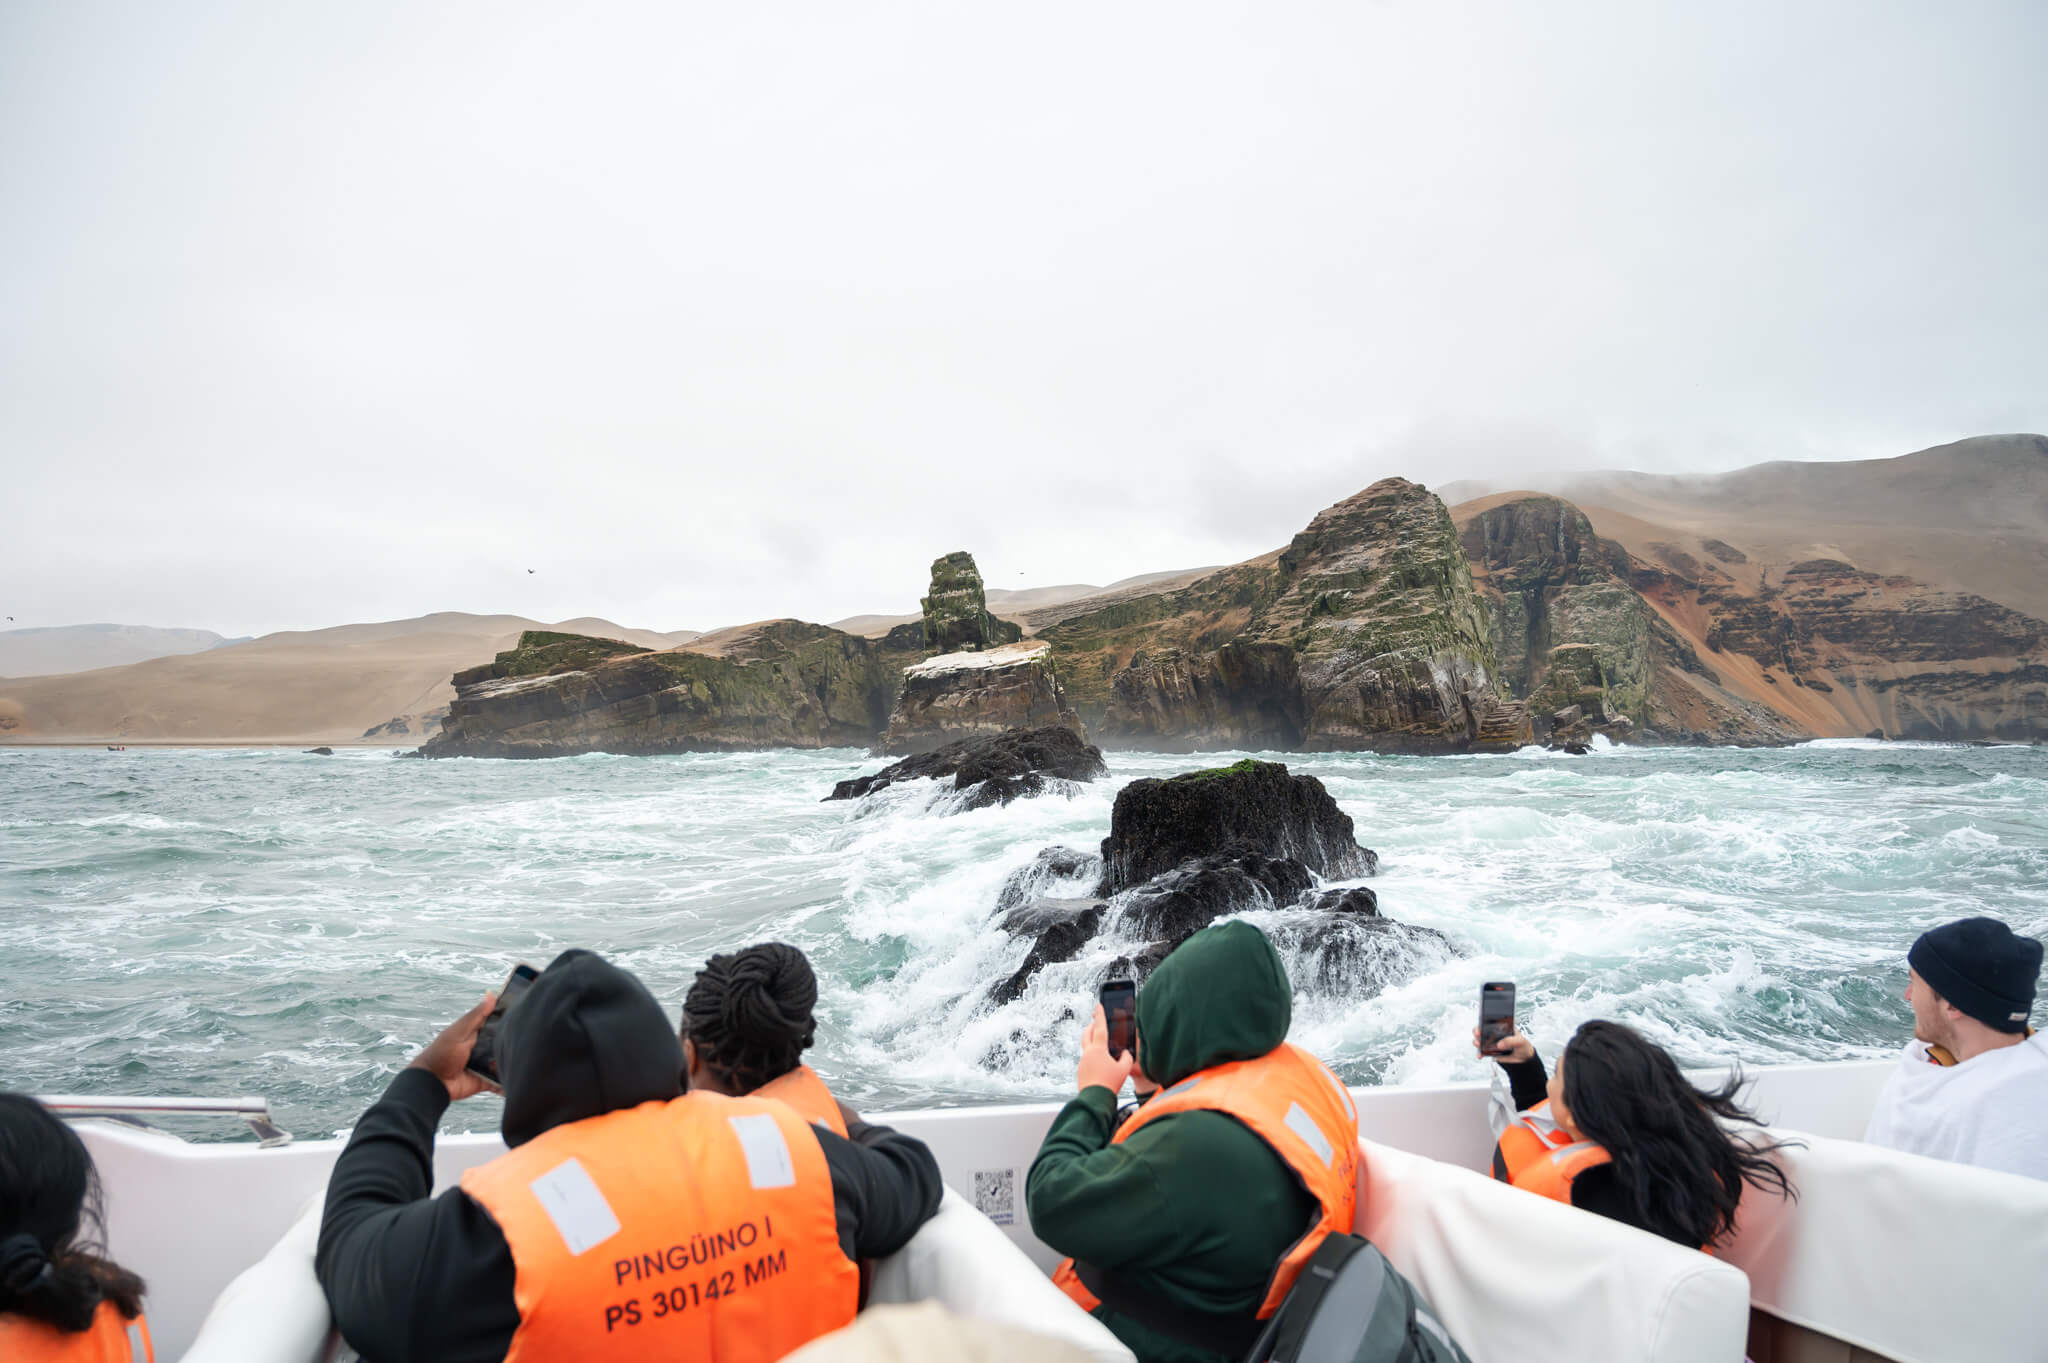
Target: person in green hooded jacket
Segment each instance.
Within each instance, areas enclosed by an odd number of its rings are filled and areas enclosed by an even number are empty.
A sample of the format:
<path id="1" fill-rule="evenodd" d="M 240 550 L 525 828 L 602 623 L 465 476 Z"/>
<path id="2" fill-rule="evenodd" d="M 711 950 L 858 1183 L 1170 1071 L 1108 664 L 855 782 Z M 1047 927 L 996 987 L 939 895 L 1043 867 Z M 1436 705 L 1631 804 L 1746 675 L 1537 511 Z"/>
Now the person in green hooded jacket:
<path id="1" fill-rule="evenodd" d="M 1055 1250 L 1101 1267 L 1171 1306 L 1211 1314 L 1249 1314 L 1257 1309 L 1276 1265 L 1314 1219 L 1317 1203 L 1275 1151 L 1249 1128 L 1219 1111 L 1186 1111 L 1146 1124 L 1121 1144 L 1110 1143 L 1119 1125 L 1117 1088 L 1131 1072 L 1142 1098 L 1217 1064 L 1266 1056 L 1284 1041 L 1291 1021 L 1291 989 L 1277 953 L 1262 932 L 1245 922 L 1230 922 L 1199 931 L 1171 952 L 1149 977 L 1138 995 L 1136 1072 L 1129 1057 L 1112 1058 L 1100 1040 L 1084 1047 L 1075 1096 L 1056 1117 L 1028 1174 L 1025 1199 L 1033 1232 Z M 1216 1363 L 1233 1355 L 1195 1346 L 1103 1304 L 1093 1312 L 1144 1363 Z"/>

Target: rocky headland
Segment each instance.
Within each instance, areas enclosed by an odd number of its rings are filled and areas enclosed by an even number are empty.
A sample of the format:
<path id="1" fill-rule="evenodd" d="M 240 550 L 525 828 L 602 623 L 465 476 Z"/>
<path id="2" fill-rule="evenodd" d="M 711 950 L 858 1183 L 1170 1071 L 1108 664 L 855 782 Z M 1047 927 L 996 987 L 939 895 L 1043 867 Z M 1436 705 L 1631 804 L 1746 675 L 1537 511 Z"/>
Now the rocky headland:
<path id="1" fill-rule="evenodd" d="M 1456 527 L 1441 501 L 1419 484 L 1388 478 L 1318 514 L 1285 550 L 1207 576 L 1186 587 L 1070 617 L 1041 629 L 1079 713 L 1104 745 L 1176 751 L 1239 748 L 1440 752 L 1513 748 L 1531 738 L 1526 710 L 1497 684 L 1491 624 L 1476 591 Z"/>
<path id="2" fill-rule="evenodd" d="M 456 696 L 440 729 L 419 751 L 427 757 L 551 757 L 586 753 L 647 754 L 788 747 L 871 746 L 889 737 L 890 752 L 926 751 L 965 735 L 999 732 L 1014 725 L 1065 721 L 1055 681 L 1036 654 L 992 667 L 947 665 L 949 656 L 981 662 L 981 650 L 1016 643 L 1020 629 L 987 613 L 980 578 L 969 555 L 952 553 L 935 562 L 923 620 L 872 639 L 797 620 L 774 620 L 703 635 L 661 652 L 617 640 L 532 630 L 490 663 L 455 674 Z M 907 687 L 905 674 L 926 661 L 936 664 Z M 943 647 L 969 652 L 931 657 Z"/>
<path id="3" fill-rule="evenodd" d="M 1086 783 L 1110 774 L 1101 753 L 1071 729 L 1052 725 L 1035 728 L 1020 728 L 989 736 L 962 740 L 899 761 L 874 774 L 841 781 L 824 800 L 857 800 L 901 782 L 923 779 L 944 782 L 963 797 L 958 809 L 970 811 L 1045 793 L 1059 783 Z"/>
<path id="4" fill-rule="evenodd" d="M 788 619 L 717 632 L 659 652 L 612 640 L 533 630 L 491 663 L 456 674 L 457 697 L 426 754 L 502 756 L 844 745 L 904 756 L 1015 728 L 1058 725 L 1107 747 L 1159 750 L 1371 750 L 1420 753 L 1508 750 L 1535 740 L 1577 749 L 1595 741 L 1767 744 L 1830 736 L 2048 741 L 2048 625 L 2025 609 L 1951 584 L 1957 578 L 2048 601 L 1981 548 L 1944 581 L 1889 569 L 1888 541 L 1846 523 L 1832 532 L 1862 557 L 1753 530 L 1773 514 L 1730 478 L 1821 499 L 1828 468 L 1787 464 L 1708 481 L 1726 523 L 1683 531 L 1552 494 L 1506 491 L 1448 507 L 1422 485 L 1388 478 L 1318 513 L 1284 549 L 1226 568 L 1033 609 L 1020 624 L 993 615 L 971 555 L 952 552 L 933 562 L 921 617 L 872 638 Z M 2013 518 L 2048 477 L 2048 440 L 2004 437 L 1888 461 L 1921 499 L 1941 468 L 1986 483 L 1951 520 Z M 1867 489 L 1840 499 L 1859 516 L 1908 514 Z M 1620 491 L 1672 499 L 1694 485 L 1638 478 Z M 2043 538 L 2039 525 L 2015 523 L 1995 539 L 2025 547 Z"/>
<path id="5" fill-rule="evenodd" d="M 1594 732 L 1637 741 L 1770 745 L 1821 736 L 1873 736 L 1906 739 L 2048 741 L 2048 624 L 1990 600 L 1900 575 L 1879 575 L 1834 558 L 1773 563 L 1715 536 L 1692 547 L 1658 540 L 1643 555 L 1596 533 L 1588 513 L 1554 495 L 1503 494 L 1459 507 L 1463 543 L 1493 618 L 1504 680 L 1529 702 L 1537 733 L 1562 743 L 1586 742 Z"/>
<path id="6" fill-rule="evenodd" d="M 1357 843 L 1353 824 L 1316 778 L 1291 774 L 1284 765 L 1247 759 L 1229 767 L 1133 782 L 1118 793 L 1108 835 L 1097 854 L 1050 846 L 1004 884 L 993 913 L 997 930 L 1030 941 L 1021 965 L 989 991 L 990 1002 L 1001 1006 L 1021 996 L 1044 968 L 1073 960 L 1104 942 L 1115 950 L 1103 976 L 1147 974 L 1177 943 L 1223 916 L 1255 910 L 1286 910 L 1265 927 L 1316 978 L 1338 979 L 1357 996 L 1368 996 L 1394 980 L 1399 964 L 1457 954 L 1454 945 L 1434 930 L 1381 918 L 1375 894 L 1364 886 L 1325 889 L 1324 882 L 1372 875 L 1378 857 Z"/>

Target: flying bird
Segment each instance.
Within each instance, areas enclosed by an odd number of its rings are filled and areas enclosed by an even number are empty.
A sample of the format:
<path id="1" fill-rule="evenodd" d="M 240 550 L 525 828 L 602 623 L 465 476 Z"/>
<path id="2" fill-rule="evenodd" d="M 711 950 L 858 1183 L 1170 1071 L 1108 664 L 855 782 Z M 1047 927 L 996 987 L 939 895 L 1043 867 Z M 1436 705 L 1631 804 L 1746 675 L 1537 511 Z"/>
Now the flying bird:
<path id="1" fill-rule="evenodd" d="M 536 571 L 530 568 L 526 571 L 530 574 L 528 575 L 533 575 Z"/>

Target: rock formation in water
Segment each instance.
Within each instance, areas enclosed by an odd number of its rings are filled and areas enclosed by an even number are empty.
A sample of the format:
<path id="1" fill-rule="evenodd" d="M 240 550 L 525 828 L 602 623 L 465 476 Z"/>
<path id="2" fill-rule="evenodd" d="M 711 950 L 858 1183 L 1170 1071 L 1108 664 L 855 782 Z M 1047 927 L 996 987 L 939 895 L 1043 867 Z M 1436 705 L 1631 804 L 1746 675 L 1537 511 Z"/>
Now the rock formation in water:
<path id="1" fill-rule="evenodd" d="M 1023 635 L 1020 625 L 994 617 L 987 609 L 984 582 L 970 553 L 957 550 L 933 561 L 929 592 L 921 601 L 923 643 L 933 653 L 944 654 L 981 649 L 1018 641 Z"/>
<path id="2" fill-rule="evenodd" d="M 896 783 L 917 779 L 946 780 L 954 790 L 967 793 L 961 809 L 974 810 L 1044 793 L 1054 781 L 1084 783 L 1109 774 L 1101 753 L 1072 730 L 1058 725 L 1015 729 L 992 736 L 957 741 L 932 751 L 906 758 L 874 774 L 838 782 L 826 801 L 858 799 Z"/>
<path id="3" fill-rule="evenodd" d="M 1082 731 L 1078 717 L 1065 705 L 1044 646 L 1018 644 L 1019 626 L 989 617 L 972 557 L 956 552 L 936 561 L 924 619 L 874 640 L 795 620 L 776 620 L 703 635 L 667 652 L 585 635 L 531 630 L 493 662 L 455 674 L 457 696 L 440 728 L 420 750 L 427 756 L 544 757 L 596 752 L 639 754 L 780 747 L 871 746 L 896 754 L 929 750 L 962 738 L 1054 723 Z M 930 640 L 948 641 L 962 651 L 929 659 Z"/>
<path id="4" fill-rule="evenodd" d="M 1395 958 L 1411 962 L 1418 948 L 1441 956 L 1455 951 L 1441 933 L 1380 918 L 1375 895 L 1362 887 L 1323 890 L 1322 880 L 1373 874 L 1378 857 L 1356 842 L 1352 822 L 1315 778 L 1292 775 L 1281 765 L 1248 760 L 1224 768 L 1132 783 L 1119 794 L 1099 857 L 1060 847 L 1048 848 L 1004 885 L 995 908 L 1000 930 L 1032 941 L 1022 965 L 989 991 L 998 1006 L 1020 997 L 1043 967 L 1077 958 L 1108 929 L 1125 949 L 1109 970 L 1142 977 L 1184 938 L 1226 915 L 1258 909 L 1293 910 L 1271 928 L 1277 941 L 1311 961 L 1317 978 L 1343 979 L 1345 991 L 1363 997 L 1390 981 Z M 1377 975 L 1353 969 L 1378 962 L 1388 968 Z"/>
<path id="5" fill-rule="evenodd" d="M 913 663 L 903 673 L 897 697 L 877 751 L 891 755 L 930 751 L 965 737 L 997 735 L 1012 729 L 1056 725 L 1068 728 L 1085 741 L 1084 725 L 1066 701 L 1046 645 L 1034 642 L 999 645 L 980 651 L 951 653 Z"/>
<path id="6" fill-rule="evenodd" d="M 1441 751 L 1516 747 L 1531 737 L 1526 710 L 1495 686 L 1491 622 L 1477 595 L 1457 532 L 1440 500 L 1418 484 L 1389 478 L 1318 514 L 1284 551 L 1209 575 L 1186 587 L 1071 617 L 1041 630 L 1079 713 L 1105 744 L 1174 750 L 1227 747 Z"/>
<path id="7" fill-rule="evenodd" d="M 1353 824 L 1316 777 L 1291 775 L 1283 764 L 1246 759 L 1228 767 L 1132 782 L 1119 791 L 1113 806 L 1111 831 L 1100 847 L 1105 870 L 1097 892 L 1106 895 L 1134 887 L 1195 858 L 1239 848 L 1264 856 L 1294 861 L 1316 875 L 1339 879 L 1371 875 L 1377 870 L 1377 855 L 1357 844 Z"/>
<path id="8" fill-rule="evenodd" d="M 614 641 L 530 631 L 491 664 L 456 674 L 457 694 L 441 731 L 421 749 L 426 756 L 543 757 L 593 752 L 641 754 L 781 747 L 865 746 L 881 730 L 905 664 L 917 656 L 818 625 L 783 619 L 704 636 L 679 649 L 655 652 Z"/>

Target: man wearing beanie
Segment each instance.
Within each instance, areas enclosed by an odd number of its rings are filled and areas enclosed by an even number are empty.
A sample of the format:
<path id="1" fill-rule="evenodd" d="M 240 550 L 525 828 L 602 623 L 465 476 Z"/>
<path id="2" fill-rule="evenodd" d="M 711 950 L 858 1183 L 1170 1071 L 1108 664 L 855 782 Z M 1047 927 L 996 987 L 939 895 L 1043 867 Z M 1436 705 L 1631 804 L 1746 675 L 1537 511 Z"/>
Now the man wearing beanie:
<path id="1" fill-rule="evenodd" d="M 1978 917 L 1945 924 L 1922 935 L 1910 950 L 1907 999 L 1915 1018 L 1915 1037 L 1879 1098 L 1865 1135 L 1868 1142 L 1912 1153 L 2048 1180 L 2048 1035 L 2036 1035 L 2028 1024 L 2044 954 L 2042 942 L 2016 934 L 1998 919 Z"/>

